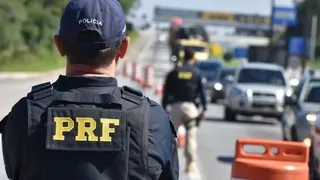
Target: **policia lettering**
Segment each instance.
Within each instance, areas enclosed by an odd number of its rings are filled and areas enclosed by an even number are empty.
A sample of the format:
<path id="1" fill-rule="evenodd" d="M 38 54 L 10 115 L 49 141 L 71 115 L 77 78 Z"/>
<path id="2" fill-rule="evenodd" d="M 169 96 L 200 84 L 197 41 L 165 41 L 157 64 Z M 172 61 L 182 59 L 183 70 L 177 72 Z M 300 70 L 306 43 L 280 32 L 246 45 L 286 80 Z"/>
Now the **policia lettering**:
<path id="1" fill-rule="evenodd" d="M 75 136 L 75 141 L 84 141 L 99 142 L 97 141 L 104 142 L 111 142 L 112 140 L 111 133 L 115 133 L 115 128 L 110 127 L 111 123 L 115 126 L 119 126 L 119 119 L 115 119 L 103 118 L 100 119 L 100 123 L 102 124 L 102 135 L 99 137 L 95 135 L 93 131 L 95 130 L 97 125 L 97 121 L 92 118 L 88 117 L 77 117 L 76 120 L 78 132 L 77 130 L 77 136 Z M 75 121 L 69 117 L 54 117 L 55 129 L 55 133 L 53 137 L 53 140 L 58 141 L 64 141 L 66 137 L 62 134 L 70 132 L 75 126 Z"/>
<path id="2" fill-rule="evenodd" d="M 178 72 L 178 79 L 190 80 L 191 79 L 193 74 L 191 73 L 193 72 Z"/>

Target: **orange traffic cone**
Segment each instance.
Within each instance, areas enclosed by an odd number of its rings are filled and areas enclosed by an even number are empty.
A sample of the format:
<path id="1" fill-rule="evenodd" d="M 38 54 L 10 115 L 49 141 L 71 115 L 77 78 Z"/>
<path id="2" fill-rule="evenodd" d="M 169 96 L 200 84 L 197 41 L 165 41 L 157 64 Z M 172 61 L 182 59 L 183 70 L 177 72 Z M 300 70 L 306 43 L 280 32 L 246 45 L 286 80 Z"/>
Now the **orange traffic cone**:
<path id="1" fill-rule="evenodd" d="M 177 130 L 177 143 L 179 148 L 183 148 L 185 146 L 186 142 L 186 130 L 184 126 L 185 125 L 180 125 Z"/>
<path id="2" fill-rule="evenodd" d="M 134 80 L 141 84 L 143 83 L 141 72 L 141 66 L 138 62 L 134 61 L 133 64 L 132 79 L 133 80 Z"/>
<path id="3" fill-rule="evenodd" d="M 125 61 L 123 67 L 123 74 L 126 78 L 127 77 L 132 75 L 132 63 L 129 61 Z"/>
<path id="4" fill-rule="evenodd" d="M 143 87 L 146 88 L 152 88 L 153 86 L 154 71 L 152 65 L 147 65 L 144 69 L 144 82 Z"/>
<path id="5" fill-rule="evenodd" d="M 254 139 L 238 139 L 236 143 L 236 152 L 235 159 L 232 166 L 232 179 L 260 180 L 309 180 L 309 170 L 308 166 L 309 154 L 309 149 L 306 145 L 301 142 L 289 142 L 272 140 Z M 246 152 L 244 146 L 257 146 L 264 147 L 265 152 L 261 153 L 256 153 Z"/>
<path id="6" fill-rule="evenodd" d="M 164 87 L 163 83 L 158 83 L 155 90 L 155 95 L 162 95 L 163 91 L 163 85 Z"/>

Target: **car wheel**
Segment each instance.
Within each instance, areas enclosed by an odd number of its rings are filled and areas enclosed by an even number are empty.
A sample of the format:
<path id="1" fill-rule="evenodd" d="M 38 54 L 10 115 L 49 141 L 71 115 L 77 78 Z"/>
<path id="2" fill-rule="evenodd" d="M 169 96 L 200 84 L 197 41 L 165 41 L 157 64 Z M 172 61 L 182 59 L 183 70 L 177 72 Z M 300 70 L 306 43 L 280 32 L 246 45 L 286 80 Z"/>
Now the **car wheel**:
<path id="1" fill-rule="evenodd" d="M 291 138 L 287 136 L 291 136 L 287 134 L 289 133 L 286 131 L 286 129 L 288 127 L 285 127 L 287 126 L 282 123 L 281 125 L 282 137 L 283 141 L 290 141 Z"/>
<path id="2" fill-rule="evenodd" d="M 229 107 L 225 107 L 225 120 L 228 121 L 236 121 L 236 113 L 232 111 Z"/>
<path id="3" fill-rule="evenodd" d="M 317 160 L 314 155 L 313 150 L 313 148 L 311 144 L 309 158 L 309 164 L 308 162 L 309 168 L 309 180 L 320 180 L 319 176 L 317 172 L 317 168 L 319 167 L 319 164 Z"/>
<path id="4" fill-rule="evenodd" d="M 277 116 L 276 118 L 280 123 L 282 120 L 282 114 L 281 116 Z"/>
<path id="5" fill-rule="evenodd" d="M 216 103 L 217 101 L 217 100 L 213 95 L 211 98 L 211 103 Z"/>
<path id="6" fill-rule="evenodd" d="M 291 129 L 291 140 L 294 141 L 298 141 L 298 137 L 297 132 L 294 126 L 292 126 Z"/>

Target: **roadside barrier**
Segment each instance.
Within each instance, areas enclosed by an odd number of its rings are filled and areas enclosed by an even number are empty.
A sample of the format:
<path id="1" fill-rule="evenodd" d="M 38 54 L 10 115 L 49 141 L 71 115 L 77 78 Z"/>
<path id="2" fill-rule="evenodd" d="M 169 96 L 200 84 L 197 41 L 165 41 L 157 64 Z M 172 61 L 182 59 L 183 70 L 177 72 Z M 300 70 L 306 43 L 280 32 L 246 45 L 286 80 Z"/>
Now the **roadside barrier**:
<path id="1" fill-rule="evenodd" d="M 132 62 L 130 61 L 125 61 L 123 67 L 123 75 L 126 77 L 130 77 L 128 76 L 132 75 Z"/>
<path id="2" fill-rule="evenodd" d="M 133 61 L 132 64 L 133 69 L 132 74 L 132 80 L 136 81 L 141 84 L 143 83 L 141 71 L 141 66 L 137 61 Z"/>
<path id="3" fill-rule="evenodd" d="M 309 180 L 309 169 L 308 165 L 309 155 L 309 148 L 305 144 L 298 142 L 289 142 L 272 140 L 254 139 L 249 139 L 241 138 L 236 141 L 235 159 L 232 166 L 232 171 L 231 180 L 299 180 Z M 263 147 L 265 151 L 262 153 L 258 153 L 248 152 L 244 147 Z"/>
<path id="4" fill-rule="evenodd" d="M 163 82 L 158 82 L 155 89 L 155 95 L 159 95 L 158 96 L 163 94 L 163 89 L 164 85 Z"/>
<path id="5" fill-rule="evenodd" d="M 154 70 L 152 66 L 153 65 L 146 65 L 144 69 L 144 82 L 143 87 L 146 88 L 152 88 L 153 86 L 154 74 Z"/>

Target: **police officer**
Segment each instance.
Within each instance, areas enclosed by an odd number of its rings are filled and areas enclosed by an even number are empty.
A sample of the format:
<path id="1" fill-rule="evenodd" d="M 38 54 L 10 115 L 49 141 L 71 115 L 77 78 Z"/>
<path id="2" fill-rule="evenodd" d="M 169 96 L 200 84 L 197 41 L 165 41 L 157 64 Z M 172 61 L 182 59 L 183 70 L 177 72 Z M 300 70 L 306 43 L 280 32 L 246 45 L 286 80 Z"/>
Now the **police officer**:
<path id="1" fill-rule="evenodd" d="M 3 150 L 6 173 L 10 179 L 39 180 L 139 180 L 178 180 L 178 167 L 175 130 L 168 116 L 160 105 L 146 97 L 139 91 L 126 86 L 121 88 L 117 86 L 117 81 L 114 77 L 118 61 L 125 56 L 130 39 L 126 35 L 126 23 L 122 8 L 117 0 L 71 0 L 66 7 L 61 19 L 59 35 L 54 36 L 54 41 L 60 54 L 67 57 L 66 76 L 60 76 L 55 83 L 45 83 L 33 86 L 31 92 L 15 104 L 9 114 L 1 121 Z"/>
<path id="2" fill-rule="evenodd" d="M 171 104 L 171 118 L 176 129 L 182 122 L 185 126 L 187 131 L 187 140 L 186 144 L 185 153 L 187 164 L 186 171 L 191 172 L 195 170 L 196 146 L 197 118 L 203 115 L 206 110 L 206 105 L 207 103 L 201 76 L 196 67 L 192 66 L 195 63 L 194 52 L 192 49 L 185 49 L 185 61 L 183 66 L 177 67 L 167 75 L 165 83 L 164 91 L 163 95 L 162 104 L 163 108 L 166 109 L 168 104 Z M 195 100 L 197 96 L 200 96 L 203 108 L 203 112 L 201 113 L 195 104 Z"/>

